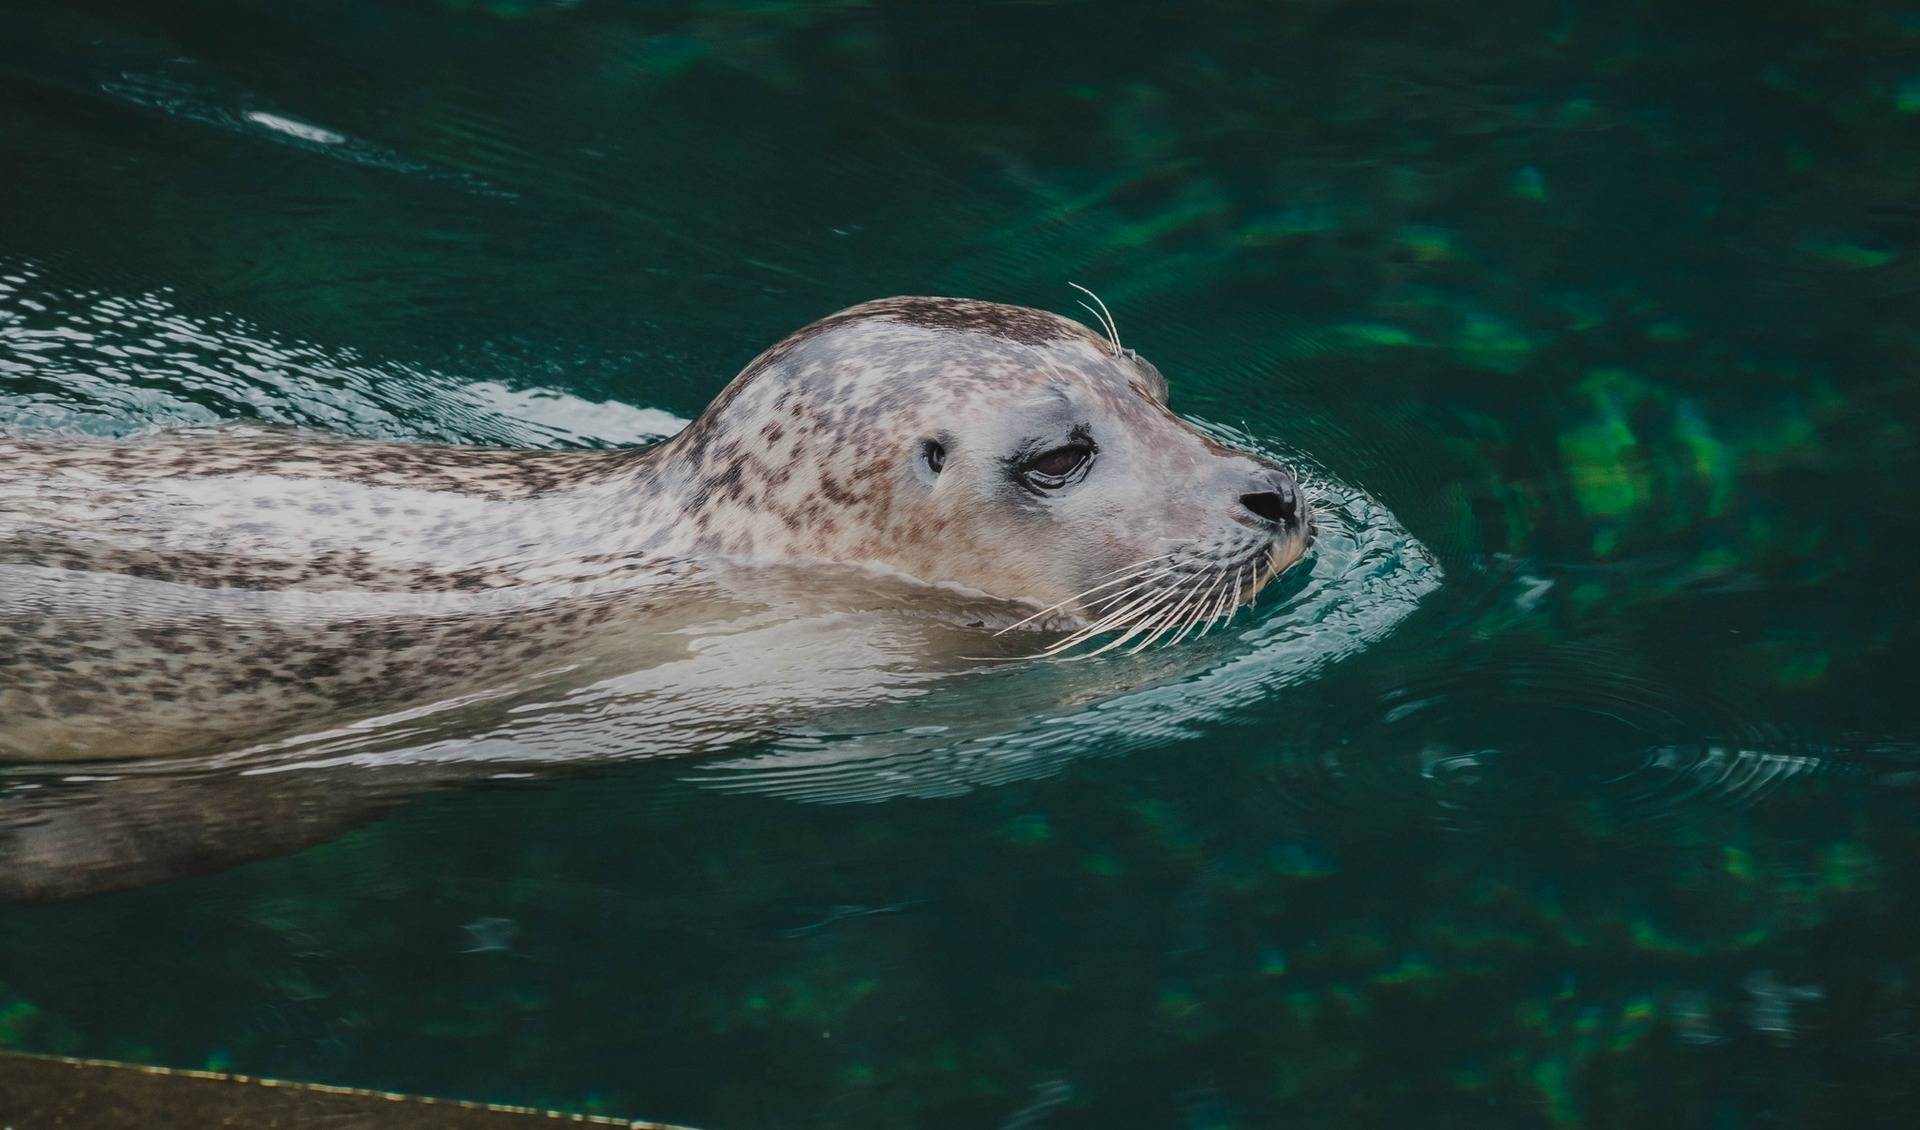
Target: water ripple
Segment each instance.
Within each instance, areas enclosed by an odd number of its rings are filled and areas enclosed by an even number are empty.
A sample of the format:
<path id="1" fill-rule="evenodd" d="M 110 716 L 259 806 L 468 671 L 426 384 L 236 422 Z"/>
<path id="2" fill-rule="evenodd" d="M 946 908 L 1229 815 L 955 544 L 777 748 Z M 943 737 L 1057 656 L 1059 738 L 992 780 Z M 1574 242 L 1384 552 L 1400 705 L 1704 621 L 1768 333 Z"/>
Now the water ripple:
<path id="1" fill-rule="evenodd" d="M 176 58 L 120 72 L 100 81 L 100 89 L 110 97 L 175 120 L 215 128 L 357 165 L 440 180 L 483 195 L 511 198 L 514 194 L 471 175 L 424 163 L 352 134 L 307 121 L 286 110 L 261 108 L 258 96 L 221 78 L 210 68 L 192 59 Z"/>
<path id="2" fill-rule="evenodd" d="M 233 316 L 190 313 L 177 307 L 167 289 L 124 295 L 52 287 L 33 263 L 0 260 L 0 418 L 10 430 L 124 436 L 150 427 L 240 420 L 330 430 L 371 437 L 530 446 L 608 446 L 652 441 L 677 431 L 686 421 L 662 410 L 588 400 L 559 390 L 471 380 L 392 361 L 371 361 L 348 349 L 330 349 L 267 331 Z"/>

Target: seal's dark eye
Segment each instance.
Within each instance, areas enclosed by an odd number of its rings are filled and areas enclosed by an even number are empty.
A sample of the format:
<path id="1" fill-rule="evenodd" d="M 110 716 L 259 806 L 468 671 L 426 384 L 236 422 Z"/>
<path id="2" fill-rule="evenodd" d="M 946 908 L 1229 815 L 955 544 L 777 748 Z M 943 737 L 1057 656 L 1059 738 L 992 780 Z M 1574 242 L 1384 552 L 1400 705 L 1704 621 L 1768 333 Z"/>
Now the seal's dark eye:
<path id="1" fill-rule="evenodd" d="M 943 445 L 934 440 L 927 440 L 922 444 L 921 455 L 928 469 L 934 474 L 939 474 L 944 466 L 946 453 Z"/>
<path id="2" fill-rule="evenodd" d="M 1038 457 L 1029 464 L 1028 471 L 1043 477 L 1064 477 L 1077 467 L 1087 454 L 1087 448 L 1076 446 L 1055 449 Z"/>
<path id="3" fill-rule="evenodd" d="M 1021 469 L 1022 478 L 1031 487 L 1044 490 L 1058 489 L 1085 472 L 1094 451 L 1090 444 L 1077 442 L 1046 451 L 1026 462 Z"/>

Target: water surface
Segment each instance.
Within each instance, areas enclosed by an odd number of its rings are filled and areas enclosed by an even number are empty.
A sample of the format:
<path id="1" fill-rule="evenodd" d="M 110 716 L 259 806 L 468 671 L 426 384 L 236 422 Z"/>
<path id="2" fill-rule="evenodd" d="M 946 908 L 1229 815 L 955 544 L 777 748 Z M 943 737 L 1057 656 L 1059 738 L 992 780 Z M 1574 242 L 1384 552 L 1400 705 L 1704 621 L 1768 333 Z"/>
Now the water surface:
<path id="1" fill-rule="evenodd" d="M 1920 1106 L 1915 680 L 1920 514 L 1920 16 L 1894 5 L 1489 4 L 821 6 L 571 3 L 25 3 L 0 18 L 0 426 L 119 435 L 162 424 L 268 423 L 405 439 L 554 446 L 641 442 L 678 428 L 766 343 L 830 310 L 887 293 L 962 294 L 1073 311 L 1072 280 L 1098 289 L 1188 415 L 1299 464 L 1330 521 L 1314 555 L 1228 631 L 1176 651 L 991 676 L 815 719 L 772 740 L 697 759 L 578 757 L 565 774 L 388 795 L 314 844 L 224 871 L 0 912 L 0 1046 L 662 1118 L 705 1126 L 1907 1126 Z M 15 773 L 0 822 L 85 784 Z M 606 752 L 592 729 L 561 733 L 560 747 Z M 376 770 L 339 749 L 329 771 Z"/>

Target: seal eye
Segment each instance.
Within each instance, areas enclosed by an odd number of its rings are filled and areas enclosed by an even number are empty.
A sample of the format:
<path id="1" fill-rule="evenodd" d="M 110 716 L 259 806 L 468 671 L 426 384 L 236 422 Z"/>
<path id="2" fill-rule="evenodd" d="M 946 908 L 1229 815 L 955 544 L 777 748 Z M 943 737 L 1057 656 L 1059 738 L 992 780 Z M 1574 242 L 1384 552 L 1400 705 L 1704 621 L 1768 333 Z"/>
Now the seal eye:
<path id="1" fill-rule="evenodd" d="M 944 467 L 946 453 L 943 445 L 935 440 L 927 440 L 922 443 L 921 453 L 922 459 L 928 470 L 937 476 Z"/>
<path id="2" fill-rule="evenodd" d="M 1084 473 L 1091 460 L 1094 450 L 1089 443 L 1076 442 L 1046 451 L 1026 462 L 1021 469 L 1022 480 L 1033 489 L 1052 490 L 1060 488 Z"/>

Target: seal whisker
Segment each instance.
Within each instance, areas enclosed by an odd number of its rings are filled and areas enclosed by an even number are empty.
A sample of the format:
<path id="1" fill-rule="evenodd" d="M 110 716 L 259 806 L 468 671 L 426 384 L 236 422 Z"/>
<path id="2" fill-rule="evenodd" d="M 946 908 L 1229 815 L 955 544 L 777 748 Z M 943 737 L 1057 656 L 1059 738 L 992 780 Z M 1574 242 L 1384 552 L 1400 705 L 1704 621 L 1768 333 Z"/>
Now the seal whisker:
<path id="1" fill-rule="evenodd" d="M 1180 599 L 1159 617 L 1155 630 L 1133 648 L 1129 650 L 1129 654 L 1135 653 L 1164 638 L 1183 624 L 1191 614 L 1191 609 L 1205 584 L 1205 574 L 1200 574 L 1192 584 L 1182 586 Z"/>
<path id="2" fill-rule="evenodd" d="M 1197 621 L 1196 611 L 1204 598 L 1204 593 L 1196 593 L 1195 597 L 1182 611 L 1180 619 L 1176 626 L 1178 630 L 1164 640 L 1164 646 L 1171 646 L 1187 636 L 1192 630 Z"/>
<path id="3" fill-rule="evenodd" d="M 1041 657 L 1050 657 L 1058 655 L 1098 635 L 1128 625 L 1133 617 L 1155 607 L 1171 594 L 1178 593 L 1177 589 L 1157 589 L 1121 608 L 1114 610 L 1088 626 L 1076 632 L 1060 643 L 1041 653 Z"/>
<path id="4" fill-rule="evenodd" d="M 1035 658 L 1049 658 L 1057 656 L 1103 633 L 1133 625 L 1134 630 L 1121 637 L 1120 643 L 1133 636 L 1134 632 L 1153 621 L 1140 619 L 1157 610 L 1170 599 L 1178 596 L 1184 590 L 1178 585 L 1171 587 L 1154 590 L 1121 607 L 1115 608 L 1054 646 L 1038 654 Z M 1137 592 L 1146 582 L 1128 589 L 1122 600 Z"/>
<path id="5" fill-rule="evenodd" d="M 1195 638 L 1205 635 L 1213 625 L 1222 601 L 1227 598 L 1226 581 L 1230 574 L 1230 570 L 1222 568 L 1217 578 L 1217 585 L 1208 592 L 1205 606 L 1195 612 L 1195 626 L 1199 628 Z"/>
<path id="6" fill-rule="evenodd" d="M 1224 585 L 1224 573 L 1211 585 L 1207 586 L 1205 591 L 1199 594 L 1193 604 L 1192 611 L 1188 613 L 1187 621 L 1178 634 L 1168 641 L 1168 646 L 1174 646 L 1205 621 L 1200 612 L 1201 608 L 1210 605 L 1215 587 Z"/>
<path id="7" fill-rule="evenodd" d="M 1122 569 L 1116 576 L 1070 596 L 998 631 L 995 635 L 1001 635 L 1027 624 L 1089 594 L 1129 580 L 1134 580 L 1141 571 L 1151 565 L 1170 558 L 1172 554 L 1154 556 Z M 1143 583 L 1172 571 L 1177 564 L 1136 582 Z"/>
<path id="8" fill-rule="evenodd" d="M 1143 613 L 1144 609 L 1159 603 L 1153 598 L 1162 594 L 1179 595 L 1185 591 L 1184 582 L 1178 580 L 1147 594 L 1125 608 L 1117 609 L 1105 618 L 1107 623 L 1116 625 L 1127 622 Z M 1158 577 L 1147 579 L 1128 591 L 1135 594 Z"/>
<path id="9" fill-rule="evenodd" d="M 1095 308 L 1084 301 L 1081 301 L 1077 304 L 1094 316 L 1101 329 L 1103 336 L 1108 336 L 1110 342 L 1111 338 L 1105 322 Z"/>
<path id="10" fill-rule="evenodd" d="M 1103 617 L 1067 635 L 1065 639 L 1026 658 L 1052 658 L 1116 626 L 1117 620 L 1112 617 Z"/>
<path id="11" fill-rule="evenodd" d="M 1128 650 L 1128 654 L 1135 654 L 1163 639 L 1184 623 L 1190 623 L 1190 610 L 1200 598 L 1200 591 L 1204 585 L 1204 574 L 1201 580 L 1184 591 L 1182 599 L 1169 611 L 1159 617 L 1160 624 L 1140 642 Z"/>
<path id="12" fill-rule="evenodd" d="M 1208 634 L 1220 621 L 1221 614 L 1229 599 L 1237 600 L 1238 587 L 1236 582 L 1235 588 L 1230 594 L 1222 583 L 1220 599 L 1214 603 L 1205 619 L 1204 625 L 1196 638 L 1201 638 Z M 1222 577 L 1223 582 L 1229 573 L 1223 572 Z"/>
<path id="13" fill-rule="evenodd" d="M 1147 578 L 1112 597 L 1113 606 L 1110 612 L 1098 618 L 1095 623 L 1082 630 L 1091 635 L 1131 622 L 1131 614 L 1146 606 L 1158 592 L 1164 592 L 1165 588 L 1149 589 L 1151 583 L 1159 578 Z"/>
<path id="14" fill-rule="evenodd" d="M 1218 615 L 1220 606 L 1227 594 L 1224 590 L 1211 600 L 1209 606 L 1196 618 L 1199 629 L 1194 636 L 1196 640 L 1204 638 L 1218 622 Z"/>
<path id="15" fill-rule="evenodd" d="M 1178 566 L 1168 566 L 1156 574 L 1150 574 L 1150 576 L 1142 576 L 1136 571 L 1109 579 L 1079 593 L 1075 593 L 1065 600 L 1061 600 L 1056 604 L 1049 604 L 1031 616 L 1008 625 L 995 633 L 996 637 L 1004 635 L 1022 625 L 1029 624 L 1051 612 L 1082 597 L 1120 583 L 1125 583 L 1126 587 L 1101 599 L 1110 602 L 1117 600 L 1124 600 L 1138 591 L 1144 585 L 1165 576 L 1174 570 Z"/>
<path id="16" fill-rule="evenodd" d="M 1232 574 L 1234 581 L 1233 591 L 1223 607 L 1221 614 L 1217 617 L 1222 624 L 1229 622 L 1240 606 L 1242 588 L 1247 566 L 1243 564 L 1235 567 Z"/>
<path id="17" fill-rule="evenodd" d="M 1101 308 L 1096 312 L 1084 302 L 1079 303 L 1100 318 L 1113 347 L 1113 356 L 1119 356 L 1123 349 L 1117 332 L 1117 326 L 1103 301 L 1090 289 L 1070 281 L 1068 285 L 1088 295 Z"/>
<path id="18" fill-rule="evenodd" d="M 1138 643 L 1128 649 L 1127 654 L 1135 654 L 1168 637 L 1170 633 L 1178 631 L 1169 644 L 1184 636 L 1198 620 L 1198 609 L 1206 605 L 1219 581 L 1218 575 L 1208 572 L 1194 574 L 1191 583 L 1181 582 L 1173 588 L 1177 597 L 1168 608 L 1165 604 L 1152 606 L 1151 629 Z M 1131 633 L 1120 642 L 1132 637 Z"/>
<path id="19" fill-rule="evenodd" d="M 1233 583 L 1230 593 L 1222 593 L 1228 598 L 1213 619 L 1223 628 L 1230 623 L 1239 609 L 1245 569 L 1245 565 L 1237 565 L 1230 571 Z"/>
<path id="20" fill-rule="evenodd" d="M 1187 613 L 1187 626 L 1176 639 L 1186 639 L 1188 631 L 1208 623 L 1213 608 L 1219 608 L 1219 598 L 1227 585 L 1227 570 L 1216 570 L 1205 575 L 1207 580 L 1194 587 L 1194 599 Z"/>
<path id="21" fill-rule="evenodd" d="M 1126 654 L 1136 654 L 1148 647 L 1178 621 L 1177 617 L 1185 602 L 1186 589 L 1176 590 L 1176 598 L 1169 605 L 1157 608 L 1151 616 L 1142 621 L 1140 626 L 1149 629 L 1131 646 L 1126 649 Z M 1131 639 L 1139 631 L 1138 626 L 1134 632 L 1130 632 L 1125 639 Z"/>
<path id="22" fill-rule="evenodd" d="M 1066 661 L 1076 661 L 1090 659 L 1127 643 L 1141 632 L 1148 630 L 1153 621 L 1148 619 L 1137 623 L 1115 639 L 1085 654 L 1066 657 Z M 1177 588 L 1158 593 L 1158 601 L 1146 610 L 1157 611 L 1163 605 L 1177 598 L 1183 590 Z"/>

